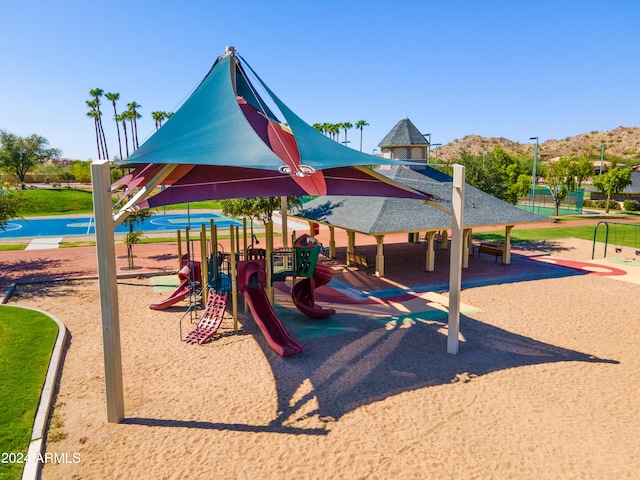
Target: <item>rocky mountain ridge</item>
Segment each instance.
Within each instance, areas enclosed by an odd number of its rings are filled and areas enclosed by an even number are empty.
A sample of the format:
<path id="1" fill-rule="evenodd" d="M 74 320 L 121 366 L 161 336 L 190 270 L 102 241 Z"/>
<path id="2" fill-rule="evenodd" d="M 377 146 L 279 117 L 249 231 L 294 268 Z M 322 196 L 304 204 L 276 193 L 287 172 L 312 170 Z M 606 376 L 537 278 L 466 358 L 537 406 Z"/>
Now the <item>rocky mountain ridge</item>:
<path id="1" fill-rule="evenodd" d="M 635 163 L 640 163 L 640 127 L 626 127 L 620 126 L 610 131 L 593 131 L 560 140 L 550 139 L 539 143 L 539 158 L 542 159 L 574 154 L 578 156 L 590 156 L 594 158 L 600 158 L 601 152 L 601 145 L 605 145 L 605 157 L 612 156 Z M 465 151 L 473 155 L 481 155 L 486 152 L 491 152 L 495 146 L 499 146 L 508 152 L 516 156 L 533 156 L 535 143 L 518 143 L 502 137 L 484 137 L 473 134 L 438 147 L 437 156 L 439 160 L 448 161 L 457 159 Z M 435 152 L 431 151 L 432 158 Z"/>

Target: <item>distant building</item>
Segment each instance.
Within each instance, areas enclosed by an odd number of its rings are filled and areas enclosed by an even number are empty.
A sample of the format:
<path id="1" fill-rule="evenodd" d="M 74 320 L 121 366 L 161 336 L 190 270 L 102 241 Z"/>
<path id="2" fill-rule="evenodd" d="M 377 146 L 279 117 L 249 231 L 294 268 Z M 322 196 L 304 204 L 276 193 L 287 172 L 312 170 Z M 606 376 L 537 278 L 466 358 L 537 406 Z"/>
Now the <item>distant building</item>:
<path id="1" fill-rule="evenodd" d="M 378 145 L 381 150 L 381 156 L 387 158 L 416 161 L 416 169 L 422 169 L 430 157 L 430 144 L 425 137 L 405 115 L 383 139 Z"/>

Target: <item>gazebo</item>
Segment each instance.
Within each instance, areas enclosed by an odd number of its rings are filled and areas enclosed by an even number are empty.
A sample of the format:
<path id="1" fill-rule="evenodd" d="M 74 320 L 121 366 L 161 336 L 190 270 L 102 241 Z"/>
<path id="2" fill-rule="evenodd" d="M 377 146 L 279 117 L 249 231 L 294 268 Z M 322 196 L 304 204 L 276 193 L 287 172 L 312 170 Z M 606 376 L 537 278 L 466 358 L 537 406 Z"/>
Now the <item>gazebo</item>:
<path id="1" fill-rule="evenodd" d="M 451 207 L 452 177 L 430 167 L 420 172 L 401 166 L 380 166 L 377 171 L 396 182 L 415 189 L 428 191 L 442 199 L 436 204 L 428 204 L 418 200 L 409 199 L 351 196 L 321 196 L 305 204 L 302 212 L 295 216 L 310 222 L 322 224 L 330 229 L 329 256 L 335 256 L 334 228 L 346 230 L 348 239 L 347 260 L 355 251 L 355 233 L 374 236 L 377 244 L 375 270 L 376 276 L 384 276 L 384 236 L 394 233 L 407 233 L 410 241 L 418 241 L 422 231 L 427 245 L 425 271 L 434 271 L 436 250 L 435 241 L 438 232 L 442 232 L 441 247 L 447 247 L 447 230 L 452 226 Z M 502 254 L 502 263 L 507 264 L 511 263 L 510 232 L 514 225 L 546 221 L 546 218 L 515 207 L 472 186 L 466 184 L 465 191 L 463 242 L 463 268 L 468 267 L 468 259 L 471 252 L 471 236 L 473 228 L 500 225 L 505 226 L 505 241 Z"/>

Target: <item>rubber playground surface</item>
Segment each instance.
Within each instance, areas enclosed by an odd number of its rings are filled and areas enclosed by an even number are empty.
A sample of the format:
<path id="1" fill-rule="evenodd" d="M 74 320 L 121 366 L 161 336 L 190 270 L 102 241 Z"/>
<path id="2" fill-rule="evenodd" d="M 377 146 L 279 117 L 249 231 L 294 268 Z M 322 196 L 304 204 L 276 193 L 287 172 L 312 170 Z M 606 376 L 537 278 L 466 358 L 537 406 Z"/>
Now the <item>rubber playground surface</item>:
<path id="1" fill-rule="evenodd" d="M 34 219 L 12 220 L 8 222 L 5 231 L 0 231 L 0 240 L 7 239 L 50 237 L 88 236 L 95 234 L 95 222 L 93 216 L 75 216 L 71 217 L 40 218 Z M 136 228 L 148 233 L 182 230 L 186 227 L 199 228 L 201 224 L 209 224 L 210 220 L 214 220 L 217 226 L 221 228 L 227 228 L 231 225 L 242 226 L 242 222 L 214 213 L 199 213 L 190 215 L 184 214 L 156 214 L 144 221 Z M 115 233 L 128 233 L 128 226 L 121 224 L 115 229 Z"/>

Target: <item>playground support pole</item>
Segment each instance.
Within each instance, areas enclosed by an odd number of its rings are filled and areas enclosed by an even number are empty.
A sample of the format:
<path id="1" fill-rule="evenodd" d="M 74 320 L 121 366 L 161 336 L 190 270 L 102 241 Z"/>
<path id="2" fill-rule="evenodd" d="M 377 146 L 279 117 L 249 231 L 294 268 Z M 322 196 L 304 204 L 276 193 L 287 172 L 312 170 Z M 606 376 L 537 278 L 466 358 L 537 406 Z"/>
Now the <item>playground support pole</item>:
<path id="1" fill-rule="evenodd" d="M 201 292 L 203 307 L 207 305 L 208 299 L 208 280 L 209 276 L 208 272 L 207 249 L 207 244 L 206 225 L 203 223 L 201 226 L 200 240 L 201 272 L 201 286 L 202 294 Z"/>
<path id="2" fill-rule="evenodd" d="M 108 159 L 95 162 L 91 164 L 93 199 L 94 207 L 100 305 L 102 324 L 103 350 L 105 374 L 105 387 L 107 410 L 107 422 L 112 423 L 120 423 L 124 418 L 124 400 L 119 315 L 115 253 L 115 243 L 114 234 L 115 224 L 112 214 L 111 189 L 110 169 Z"/>
<path id="3" fill-rule="evenodd" d="M 247 220 L 245 216 L 243 219 L 243 247 L 244 257 L 243 257 L 246 261 L 247 257 L 248 248 L 247 233 Z"/>
<path id="4" fill-rule="evenodd" d="M 287 209 L 288 205 L 286 196 L 281 196 L 281 212 L 282 230 L 282 234 L 283 248 L 288 248 L 288 213 Z"/>
<path id="5" fill-rule="evenodd" d="M 235 249 L 234 228 L 233 226 L 230 226 L 230 251 L 231 273 L 232 304 L 232 312 L 234 323 L 234 332 L 237 332 L 238 328 L 238 295 L 237 274 L 236 253 Z"/>
<path id="6" fill-rule="evenodd" d="M 274 295 L 274 290 L 272 280 L 272 267 L 271 260 L 272 262 L 273 242 L 273 221 L 268 221 L 265 226 L 266 234 L 266 273 L 267 295 L 272 306 L 275 300 Z"/>
<path id="7" fill-rule="evenodd" d="M 178 272 L 182 267 L 182 253 L 181 234 L 181 230 L 177 230 L 177 240 L 178 260 Z"/>
<path id="8" fill-rule="evenodd" d="M 448 329 L 447 353 L 453 354 L 457 354 L 459 345 L 460 303 L 461 280 L 462 266 L 463 240 L 464 210 L 465 184 L 465 167 L 461 165 L 455 164 L 453 168 L 452 210 L 452 232 L 450 264 L 449 306 Z"/>

